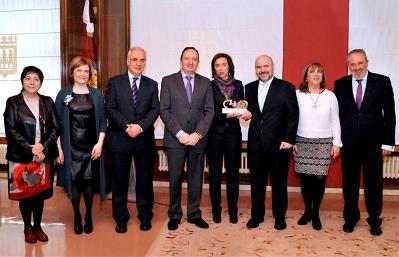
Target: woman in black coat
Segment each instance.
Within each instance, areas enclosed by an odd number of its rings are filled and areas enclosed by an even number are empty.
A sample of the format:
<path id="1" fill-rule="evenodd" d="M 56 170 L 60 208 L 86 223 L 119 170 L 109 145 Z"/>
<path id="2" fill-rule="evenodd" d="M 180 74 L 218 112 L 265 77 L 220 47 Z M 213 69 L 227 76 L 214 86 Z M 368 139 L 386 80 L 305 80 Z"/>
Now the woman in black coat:
<path id="1" fill-rule="evenodd" d="M 234 65 L 232 59 L 228 54 L 222 53 L 218 53 L 213 58 L 211 63 L 212 73 L 214 80 L 211 82 L 213 90 L 215 113 L 212 124 L 208 133 L 207 160 L 209 171 L 209 177 L 210 195 L 212 206 L 213 220 L 216 224 L 221 222 L 221 184 L 222 176 L 223 156 L 226 170 L 226 184 L 227 194 L 228 212 L 230 216 L 230 222 L 234 224 L 238 222 L 238 218 L 237 213 L 238 209 L 237 204 L 239 192 L 239 171 L 241 156 L 241 144 L 242 140 L 241 129 L 239 119 L 242 114 L 235 113 L 223 114 L 222 111 L 224 100 L 231 100 L 236 103 L 244 99 L 244 93 L 242 81 L 234 79 Z"/>
<path id="2" fill-rule="evenodd" d="M 44 200 L 50 198 L 53 193 L 52 187 L 54 166 L 54 161 L 58 156 L 56 141 L 59 131 L 57 116 L 53 100 L 49 97 L 41 95 L 38 92 L 42 84 L 44 76 L 41 70 L 33 66 L 24 67 L 21 77 L 23 88 L 20 94 L 8 98 L 4 114 L 4 121 L 7 143 L 7 152 L 9 183 L 9 193 L 10 199 L 18 199 L 21 213 L 23 218 L 25 239 L 26 243 L 34 243 L 38 241 L 48 241 L 48 237 L 43 231 L 41 227 L 41 222 L 44 204 Z M 49 186 L 43 191 L 38 189 L 36 195 L 29 194 L 29 188 L 37 188 L 47 175 Z M 37 165 L 38 170 L 29 170 L 28 165 L 42 163 L 42 166 Z M 47 172 L 42 172 L 43 168 L 47 164 Z M 34 223 L 32 227 L 31 220 L 32 212 Z M 20 197 L 15 198 L 19 193 Z M 27 168 L 19 169 L 23 166 Z"/>

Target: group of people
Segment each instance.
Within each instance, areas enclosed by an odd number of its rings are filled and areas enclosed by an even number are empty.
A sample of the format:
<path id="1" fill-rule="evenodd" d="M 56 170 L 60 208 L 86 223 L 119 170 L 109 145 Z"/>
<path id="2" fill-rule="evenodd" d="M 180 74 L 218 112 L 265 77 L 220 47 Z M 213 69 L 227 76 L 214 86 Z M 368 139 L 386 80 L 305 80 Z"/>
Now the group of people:
<path id="1" fill-rule="evenodd" d="M 395 116 L 392 84 L 388 77 L 368 71 L 368 62 L 365 50 L 355 49 L 348 53 L 347 62 L 351 74 L 335 81 L 334 93 L 326 89 L 326 76 L 321 63 L 313 62 L 306 66 L 298 90 L 289 82 L 274 77 L 274 62 L 269 55 L 260 55 L 255 61 L 255 72 L 258 78 L 244 87 L 242 82 L 235 78 L 235 69 L 232 58 L 227 53 L 217 53 L 211 61 L 212 81 L 196 73 L 200 59 L 198 50 L 193 47 L 184 48 L 180 57 L 180 70 L 162 79 L 160 97 L 158 99 L 158 83 L 143 74 L 146 63 L 146 51 L 140 47 L 132 47 L 127 54 L 127 73 L 110 78 L 105 99 L 99 90 L 88 86 L 92 73 L 90 60 L 79 56 L 70 61 L 69 72 L 72 84 L 60 90 L 55 101 L 38 93 L 43 80 L 43 72 L 35 66 L 25 67 L 21 75 L 22 93 L 8 98 L 4 115 L 9 166 L 9 185 L 15 182 L 13 168 L 17 163 L 44 162 L 50 164 L 49 176 L 53 182 L 55 164 L 58 164 L 57 184 L 64 187 L 72 203 L 74 215 L 74 230 L 76 234 L 93 232 L 92 209 L 94 188 L 99 187 L 101 198 L 105 198 L 104 138 L 107 132 L 106 148 L 110 154 L 112 162 L 112 214 L 116 224 L 116 233 L 125 233 L 130 216 L 127 206 L 130 166 L 133 159 L 136 170 L 136 203 L 141 231 L 151 230 L 154 204 L 153 171 L 156 158 L 154 124 L 159 114 L 165 126 L 163 143 L 167 153 L 170 201 L 168 212 L 168 230 L 177 230 L 183 216 L 181 204 L 182 180 L 187 177 L 187 221 L 202 229 L 210 226 L 202 217 L 200 206 L 205 155 L 209 166 L 209 185 L 213 221 L 220 224 L 222 215 L 221 200 L 222 167 L 225 163 L 228 214 L 230 223 L 238 223 L 239 172 L 242 140 L 239 119 L 250 120 L 247 148 L 251 190 L 251 217 L 246 224 L 249 229 L 256 228 L 264 221 L 266 188 L 269 175 L 272 185 L 272 211 L 275 222 L 274 229 L 281 230 L 286 229 L 285 217 L 288 203 L 287 180 L 291 154 L 295 156 L 295 171 L 300 174 L 301 188 L 304 200 L 304 212 L 298 221 L 299 226 L 311 221 L 314 229 L 318 230 L 322 228 L 319 212 L 331 159 L 342 155 L 343 188 L 345 204 L 343 230 L 348 233 L 353 232 L 360 215 L 358 204 L 361 170 L 363 170 L 365 198 L 371 235 L 382 234 L 381 221 L 383 180 L 382 175 L 382 158 L 394 150 Z M 52 186 L 45 190 L 27 198 L 19 199 L 20 210 L 24 221 L 25 241 L 29 243 L 49 240 L 40 226 L 44 200 L 52 196 Z M 234 102 L 246 101 L 247 110 L 224 113 L 225 99 Z M 84 226 L 79 206 L 82 193 L 85 205 Z M 33 226 L 30 220 L 33 212 Z"/>

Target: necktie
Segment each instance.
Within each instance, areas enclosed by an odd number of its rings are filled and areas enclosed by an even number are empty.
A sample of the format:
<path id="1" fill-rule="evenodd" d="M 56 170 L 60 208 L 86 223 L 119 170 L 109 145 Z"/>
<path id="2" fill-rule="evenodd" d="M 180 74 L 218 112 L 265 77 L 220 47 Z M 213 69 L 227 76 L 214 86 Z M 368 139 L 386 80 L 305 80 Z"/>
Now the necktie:
<path id="1" fill-rule="evenodd" d="M 267 84 L 262 82 L 259 86 L 260 88 L 260 90 L 258 94 L 258 102 L 260 110 L 261 112 L 263 109 L 266 97 L 266 90 Z"/>
<path id="2" fill-rule="evenodd" d="M 138 77 L 133 77 L 133 80 L 131 88 L 132 90 L 132 95 L 134 103 L 136 103 L 138 96 L 138 90 L 136 82 L 138 79 Z"/>
<path id="3" fill-rule="evenodd" d="M 187 79 L 186 90 L 187 97 L 190 104 L 191 104 L 192 94 L 192 88 L 191 81 L 192 77 L 190 76 L 186 76 L 185 78 Z"/>
<path id="4" fill-rule="evenodd" d="M 356 95 L 356 102 L 358 110 L 360 110 L 361 105 L 362 101 L 362 85 L 361 81 L 363 80 L 355 80 L 359 83 L 358 84 Z"/>

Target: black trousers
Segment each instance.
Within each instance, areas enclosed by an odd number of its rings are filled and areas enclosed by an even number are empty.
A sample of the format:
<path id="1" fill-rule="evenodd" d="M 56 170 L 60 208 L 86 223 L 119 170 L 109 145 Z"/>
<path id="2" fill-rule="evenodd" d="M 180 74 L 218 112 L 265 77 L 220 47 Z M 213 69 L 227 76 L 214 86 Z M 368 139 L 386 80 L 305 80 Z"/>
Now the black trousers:
<path id="1" fill-rule="evenodd" d="M 221 206 L 221 184 L 222 178 L 223 156 L 226 172 L 226 183 L 227 195 L 228 211 L 230 215 L 236 216 L 238 209 L 237 205 L 239 194 L 239 170 L 241 159 L 241 131 L 235 132 L 226 131 L 226 133 L 222 133 L 208 132 L 207 161 L 209 169 L 209 183 L 210 197 L 212 205 L 212 213 L 220 215 L 222 209 Z"/>
<path id="2" fill-rule="evenodd" d="M 129 176 L 132 157 L 134 157 L 136 172 L 136 205 L 138 212 L 138 217 L 141 221 L 145 219 L 150 219 L 154 216 L 152 211 L 154 203 L 153 180 L 153 171 L 156 152 L 155 150 L 151 153 L 143 153 L 134 151 L 127 153 L 111 153 L 112 161 L 112 199 L 113 217 L 116 223 L 127 223 L 130 218 L 130 215 L 127 206 L 127 202 L 129 182 Z"/>
<path id="3" fill-rule="evenodd" d="M 360 218 L 360 211 L 358 205 L 360 184 L 361 170 L 363 171 L 363 178 L 365 201 L 367 210 L 369 216 L 367 220 L 370 225 L 381 225 L 381 220 L 380 216 L 382 212 L 383 198 L 383 180 L 382 161 L 383 161 L 381 149 L 365 150 L 354 152 L 349 152 L 344 149 L 342 151 L 341 161 L 342 159 L 343 182 L 344 208 L 343 214 L 345 221 L 350 222 L 355 224 Z"/>
<path id="4" fill-rule="evenodd" d="M 251 214 L 252 218 L 263 222 L 265 213 L 265 205 L 266 189 L 268 181 L 268 175 L 270 175 L 272 186 L 272 205 L 273 217 L 277 220 L 284 220 L 288 204 L 287 183 L 289 164 L 292 151 L 292 148 L 287 150 L 282 150 L 272 153 L 266 153 L 262 150 L 255 152 L 248 153 L 248 158 L 250 170 L 251 198 L 252 203 Z"/>

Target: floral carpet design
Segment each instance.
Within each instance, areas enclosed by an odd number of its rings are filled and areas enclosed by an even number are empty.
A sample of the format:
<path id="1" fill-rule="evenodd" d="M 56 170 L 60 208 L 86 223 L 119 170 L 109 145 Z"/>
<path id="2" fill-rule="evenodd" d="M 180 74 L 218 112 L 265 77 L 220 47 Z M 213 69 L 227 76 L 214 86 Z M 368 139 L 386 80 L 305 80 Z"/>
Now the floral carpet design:
<path id="1" fill-rule="evenodd" d="M 320 215 L 323 226 L 322 230 L 317 231 L 312 228 L 311 222 L 304 226 L 297 225 L 297 221 L 302 213 L 298 211 L 287 211 L 287 229 L 280 231 L 273 229 L 274 221 L 271 212 L 267 211 L 264 222 L 257 228 L 251 230 L 247 229 L 246 224 L 250 216 L 250 210 L 239 209 L 239 221 L 236 225 L 229 223 L 227 211 L 223 212 L 222 223 L 217 224 L 212 221 L 211 209 L 203 209 L 203 217 L 210 225 L 210 229 L 200 229 L 184 220 L 176 231 L 167 231 L 167 221 L 146 256 L 399 256 L 399 214 L 383 214 L 382 235 L 378 237 L 370 235 L 368 225 L 366 221 L 367 213 L 361 213 L 362 218 L 358 223 L 353 233 L 346 233 L 342 231 L 343 220 L 341 212 L 322 211 Z"/>

